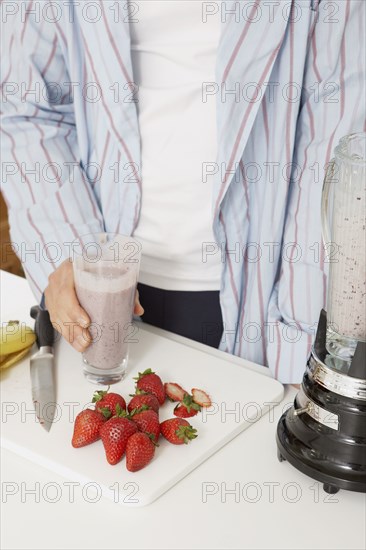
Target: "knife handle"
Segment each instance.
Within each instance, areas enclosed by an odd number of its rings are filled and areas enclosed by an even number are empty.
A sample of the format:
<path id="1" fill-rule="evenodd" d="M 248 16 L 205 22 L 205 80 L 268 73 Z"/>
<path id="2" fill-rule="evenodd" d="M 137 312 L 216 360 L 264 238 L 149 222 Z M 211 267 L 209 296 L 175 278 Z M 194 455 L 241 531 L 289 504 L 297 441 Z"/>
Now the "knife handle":
<path id="1" fill-rule="evenodd" d="M 52 347 L 55 339 L 53 326 L 50 320 L 49 313 L 47 310 L 42 310 L 38 305 L 32 307 L 30 311 L 31 317 L 35 319 L 35 331 L 37 340 L 37 344 L 39 348 L 46 346 Z"/>

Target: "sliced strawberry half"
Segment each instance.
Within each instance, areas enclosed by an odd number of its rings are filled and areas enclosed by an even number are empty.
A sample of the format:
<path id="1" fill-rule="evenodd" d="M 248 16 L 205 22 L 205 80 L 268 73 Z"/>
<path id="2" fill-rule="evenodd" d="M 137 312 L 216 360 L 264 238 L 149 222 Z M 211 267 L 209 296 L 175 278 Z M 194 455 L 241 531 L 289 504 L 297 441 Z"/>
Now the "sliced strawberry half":
<path id="1" fill-rule="evenodd" d="M 169 382 L 164 384 L 164 388 L 166 396 L 173 402 L 178 402 L 176 401 L 182 402 L 184 398 L 184 396 L 188 394 L 188 392 L 181 387 L 181 386 L 176 383 Z"/>
<path id="2" fill-rule="evenodd" d="M 202 407 L 207 408 L 211 406 L 212 402 L 208 394 L 204 391 L 200 389 L 194 388 L 192 388 L 191 393 L 192 391 L 192 396 L 195 403 L 196 403 Z"/>
<path id="3" fill-rule="evenodd" d="M 198 411 L 192 408 L 189 412 L 187 409 L 184 405 L 180 404 L 174 408 L 173 413 L 176 417 L 183 418 L 189 418 L 194 416 L 197 415 Z"/>
<path id="4" fill-rule="evenodd" d="M 183 401 L 174 408 L 173 414 L 178 417 L 182 418 L 186 418 L 194 416 L 201 410 L 201 406 L 194 401 L 192 395 L 186 394 L 183 399 Z"/>

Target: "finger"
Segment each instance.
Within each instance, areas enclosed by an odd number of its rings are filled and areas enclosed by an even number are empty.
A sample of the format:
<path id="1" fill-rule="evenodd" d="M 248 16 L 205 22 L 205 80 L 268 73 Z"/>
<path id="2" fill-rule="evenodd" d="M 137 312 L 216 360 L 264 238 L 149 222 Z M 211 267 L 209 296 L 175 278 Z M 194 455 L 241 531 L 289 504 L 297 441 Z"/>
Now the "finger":
<path id="1" fill-rule="evenodd" d="M 47 304 L 50 315 L 51 321 L 54 327 L 73 347 L 79 351 L 83 351 L 90 344 L 91 340 L 90 334 L 86 327 L 90 325 L 90 319 L 78 303 L 76 298 L 70 297 L 71 291 L 62 294 L 67 294 L 66 298 L 62 301 L 63 307 L 61 308 L 53 304 Z"/>
<path id="2" fill-rule="evenodd" d="M 88 327 L 91 321 L 87 312 L 83 309 L 78 300 L 75 290 L 72 263 L 66 259 L 61 266 L 52 273 L 49 278 L 49 284 L 45 291 L 46 304 L 48 311 L 55 310 L 57 314 L 61 310 L 67 313 L 67 317 L 76 322 L 83 327 Z M 65 318 L 64 315 L 59 315 L 61 318 Z"/>
<path id="3" fill-rule="evenodd" d="M 140 292 L 136 291 L 135 297 L 134 314 L 140 316 L 144 313 L 144 309 L 140 303 L 139 298 L 139 293 Z"/>
<path id="4" fill-rule="evenodd" d="M 69 318 L 73 321 L 77 322 L 81 327 L 86 328 L 90 325 L 91 321 L 89 316 L 85 310 L 83 309 L 78 301 L 76 293 L 74 289 L 71 289 L 68 294 L 67 299 L 67 303 L 65 309 Z"/>
<path id="5" fill-rule="evenodd" d="M 78 351 L 83 352 L 91 344 L 92 340 L 89 330 L 87 328 L 83 328 L 79 325 L 72 323 L 72 330 L 69 335 L 69 341 L 72 346 Z"/>
<path id="6" fill-rule="evenodd" d="M 77 322 L 73 320 L 66 313 L 59 316 L 54 323 L 57 325 L 57 329 L 62 335 L 77 351 L 81 352 L 85 350 L 90 344 L 92 340 L 91 336 L 88 329 L 81 327 Z"/>
<path id="7" fill-rule="evenodd" d="M 57 306 L 53 305 L 53 307 L 48 311 L 57 310 L 56 314 L 58 318 L 63 320 L 66 322 L 72 322 L 77 323 L 80 327 L 85 328 L 89 327 L 91 322 L 90 318 L 86 311 L 83 309 L 78 301 L 75 290 L 71 287 L 65 292 L 60 293 L 57 300 Z"/>
<path id="8" fill-rule="evenodd" d="M 88 347 L 91 344 L 92 340 L 88 329 L 86 328 L 82 328 L 78 325 L 75 329 L 75 335 L 74 333 L 75 338 L 71 344 L 74 348 L 75 349 L 80 352 L 84 352 Z"/>

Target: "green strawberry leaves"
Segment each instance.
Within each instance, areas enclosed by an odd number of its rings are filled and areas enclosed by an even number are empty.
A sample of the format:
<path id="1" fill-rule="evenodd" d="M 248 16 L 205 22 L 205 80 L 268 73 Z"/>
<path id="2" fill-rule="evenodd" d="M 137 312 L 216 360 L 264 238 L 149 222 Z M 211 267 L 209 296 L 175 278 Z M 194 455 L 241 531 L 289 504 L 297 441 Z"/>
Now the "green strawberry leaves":
<path id="1" fill-rule="evenodd" d="M 184 440 L 185 445 L 186 444 L 191 440 L 197 437 L 198 436 L 197 431 L 196 429 L 191 426 L 185 426 L 181 425 L 175 432 L 178 438 Z"/>
<path id="2" fill-rule="evenodd" d="M 188 412 L 188 414 L 191 410 L 192 409 L 197 411 L 201 411 L 201 406 L 199 405 L 194 401 L 192 396 L 188 394 L 185 394 L 183 399 L 182 402 L 182 403 L 186 408 Z"/>
<path id="3" fill-rule="evenodd" d="M 125 418 L 129 418 L 129 415 L 127 411 L 121 407 L 119 403 L 117 403 L 116 406 L 116 413 L 114 417 Z"/>
<path id="4" fill-rule="evenodd" d="M 148 405 L 144 404 L 140 406 L 140 407 L 132 409 L 132 410 L 128 416 L 132 418 L 135 414 L 137 414 L 146 410 L 148 410 L 151 408 Z"/>
<path id="5" fill-rule="evenodd" d="M 130 397 L 135 397 L 137 395 L 148 395 L 148 392 L 145 391 L 141 389 L 137 388 L 134 394 L 129 394 Z"/>
<path id="6" fill-rule="evenodd" d="M 107 390 L 103 390 L 95 391 L 92 399 L 92 403 L 95 403 L 103 399 L 108 392 L 110 388 L 110 386 L 108 386 Z"/>
<path id="7" fill-rule="evenodd" d="M 112 414 L 111 410 L 107 407 L 101 407 L 103 408 L 99 408 L 98 411 L 100 413 L 107 419 L 109 419 L 112 415 Z"/>

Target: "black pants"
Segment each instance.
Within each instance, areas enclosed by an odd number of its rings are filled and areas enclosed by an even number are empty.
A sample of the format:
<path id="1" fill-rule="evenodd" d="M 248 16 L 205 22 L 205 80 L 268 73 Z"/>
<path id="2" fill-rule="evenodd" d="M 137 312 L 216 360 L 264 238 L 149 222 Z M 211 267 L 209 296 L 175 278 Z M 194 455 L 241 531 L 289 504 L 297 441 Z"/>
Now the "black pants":
<path id="1" fill-rule="evenodd" d="M 142 317 L 144 322 L 216 348 L 219 346 L 220 341 L 223 330 L 223 324 L 219 299 L 219 291 L 173 291 L 160 289 L 139 283 L 138 286 L 140 302 L 145 311 Z"/>

